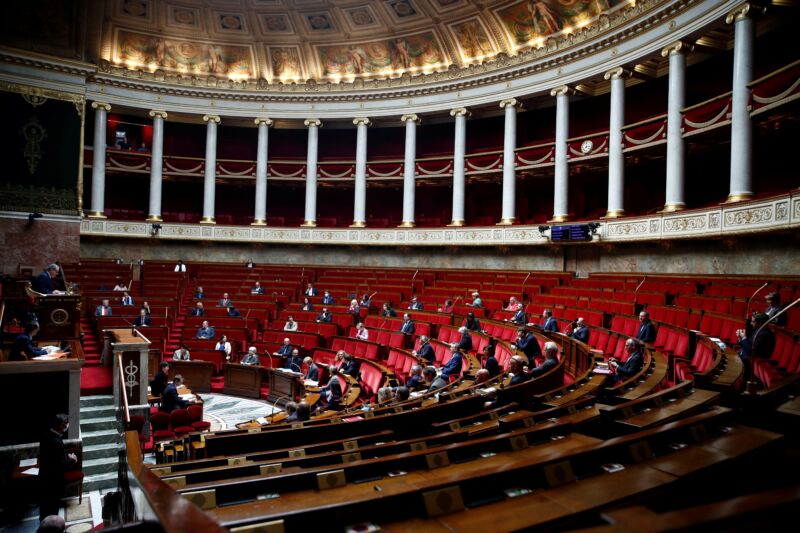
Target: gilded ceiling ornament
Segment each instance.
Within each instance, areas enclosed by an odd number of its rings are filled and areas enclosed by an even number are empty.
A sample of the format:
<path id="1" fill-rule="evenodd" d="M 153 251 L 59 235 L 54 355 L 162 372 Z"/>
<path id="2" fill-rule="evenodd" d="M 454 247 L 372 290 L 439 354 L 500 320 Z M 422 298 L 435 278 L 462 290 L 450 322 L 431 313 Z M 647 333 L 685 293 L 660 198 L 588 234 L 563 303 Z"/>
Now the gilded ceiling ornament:
<path id="1" fill-rule="evenodd" d="M 22 96 L 28 104 L 35 108 L 41 105 L 47 101 L 47 98 L 39 94 L 35 94 L 22 94 Z"/>
<path id="2" fill-rule="evenodd" d="M 41 149 L 41 142 L 48 136 L 45 130 L 40 124 L 35 116 L 32 116 L 24 126 L 20 130 L 26 141 L 25 146 L 23 150 L 23 154 L 27 161 L 30 174 L 34 174 L 38 167 L 39 162 L 44 152 Z"/>

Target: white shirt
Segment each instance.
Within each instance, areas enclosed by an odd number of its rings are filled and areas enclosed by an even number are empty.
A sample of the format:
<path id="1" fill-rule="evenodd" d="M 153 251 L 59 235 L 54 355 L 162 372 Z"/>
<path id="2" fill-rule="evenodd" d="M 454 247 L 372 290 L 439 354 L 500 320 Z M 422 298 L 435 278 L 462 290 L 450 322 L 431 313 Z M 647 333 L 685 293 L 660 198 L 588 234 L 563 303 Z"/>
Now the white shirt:
<path id="1" fill-rule="evenodd" d="M 175 269 L 174 267 L 174 272 L 186 272 L 186 265 L 184 264 L 176 264 Z"/>
<path id="2" fill-rule="evenodd" d="M 283 329 L 285 331 L 297 331 L 298 326 L 297 322 L 289 322 L 287 321 Z"/>
<path id="3" fill-rule="evenodd" d="M 231 351 L 231 346 L 230 342 L 225 342 L 224 345 L 220 342 L 218 342 L 215 348 L 217 350 L 224 350 L 226 354 L 226 355 L 230 355 Z"/>
<path id="4" fill-rule="evenodd" d="M 369 332 L 365 328 L 361 330 L 356 332 L 356 338 L 360 340 L 365 340 L 365 341 L 369 339 Z"/>

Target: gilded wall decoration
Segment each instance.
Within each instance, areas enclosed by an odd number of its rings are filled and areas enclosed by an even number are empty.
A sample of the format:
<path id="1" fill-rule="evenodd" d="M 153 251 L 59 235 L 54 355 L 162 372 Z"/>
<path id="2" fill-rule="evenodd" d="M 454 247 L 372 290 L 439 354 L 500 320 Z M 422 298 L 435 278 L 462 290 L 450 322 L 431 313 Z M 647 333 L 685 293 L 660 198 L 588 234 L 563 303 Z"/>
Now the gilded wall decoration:
<path id="1" fill-rule="evenodd" d="M 323 77 L 333 77 L 345 75 L 379 74 L 388 71 L 405 70 L 413 68 L 436 67 L 445 63 L 445 55 L 435 35 L 431 31 L 384 40 L 338 45 L 324 45 L 316 47 Z"/>
<path id="2" fill-rule="evenodd" d="M 360 6 L 351 8 L 344 8 L 343 11 L 347 14 L 349 22 L 353 27 L 359 29 L 370 28 L 379 26 L 379 22 L 369 5 Z"/>
<path id="3" fill-rule="evenodd" d="M 183 6 L 168 5 L 167 18 L 167 25 L 187 29 L 202 29 L 202 17 L 199 9 Z"/>
<path id="4" fill-rule="evenodd" d="M 455 38 L 463 60 L 468 62 L 473 59 L 479 59 L 494 55 L 496 52 L 495 48 L 484 26 L 478 18 L 468 20 L 450 25 L 449 28 Z"/>
<path id="5" fill-rule="evenodd" d="M 150 0 L 118 0 L 118 11 L 121 15 L 135 19 L 152 20 L 153 15 L 152 11 L 153 7 Z"/>
<path id="6" fill-rule="evenodd" d="M 267 54 L 269 58 L 273 79 L 286 80 L 302 79 L 304 76 L 304 71 L 301 58 L 301 53 L 299 47 L 295 46 L 269 46 L 267 49 Z"/>
<path id="7" fill-rule="evenodd" d="M 246 33 L 247 31 L 244 15 L 238 13 L 216 12 L 215 15 L 215 19 L 218 31 L 232 33 Z"/>
<path id="8" fill-rule="evenodd" d="M 32 116 L 22 128 L 21 133 L 26 142 L 23 150 L 23 154 L 28 164 L 28 169 L 30 174 L 35 174 L 41 159 L 44 153 L 41 146 L 42 141 L 47 137 L 47 133 L 36 117 Z"/>
<path id="9" fill-rule="evenodd" d="M 418 16 L 418 12 L 411 0 L 388 0 L 384 3 L 390 8 L 390 12 L 397 18 L 402 20 L 412 18 Z"/>
<path id="10" fill-rule="evenodd" d="M 318 13 L 307 13 L 303 15 L 308 31 L 315 32 L 332 31 L 336 29 L 332 16 L 326 12 L 320 12 Z"/>
<path id="11" fill-rule="evenodd" d="M 729 211 L 725 213 L 725 226 L 737 226 L 753 224 L 760 224 L 770 222 L 773 217 L 773 210 L 772 206 L 757 208 L 751 208 L 733 211 Z"/>
<path id="12" fill-rule="evenodd" d="M 155 66 L 166 69 L 204 74 L 211 74 L 235 76 L 255 76 L 253 54 L 250 46 L 215 43 L 181 39 L 165 38 L 156 35 L 133 31 L 118 29 L 115 36 L 115 58 L 117 62 L 143 67 Z"/>
<path id="13" fill-rule="evenodd" d="M 284 14 L 258 14 L 261 32 L 267 35 L 276 34 L 290 34 L 294 33 L 289 17 Z"/>

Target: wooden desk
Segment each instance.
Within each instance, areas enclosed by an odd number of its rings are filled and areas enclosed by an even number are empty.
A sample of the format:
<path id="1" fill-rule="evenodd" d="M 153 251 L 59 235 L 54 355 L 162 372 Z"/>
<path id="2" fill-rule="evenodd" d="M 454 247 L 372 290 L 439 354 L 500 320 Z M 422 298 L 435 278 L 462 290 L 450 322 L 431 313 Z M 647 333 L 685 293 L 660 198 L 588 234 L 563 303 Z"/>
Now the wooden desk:
<path id="1" fill-rule="evenodd" d="M 289 401 L 295 401 L 304 389 L 301 379 L 302 375 L 297 373 L 291 372 L 291 373 L 273 369 L 266 369 L 269 376 L 269 394 L 267 398 L 268 401 L 283 405 Z"/>
<path id="2" fill-rule="evenodd" d="M 211 389 L 211 378 L 215 365 L 211 362 L 199 360 L 191 360 L 189 361 L 172 361 L 170 364 L 170 379 L 178 374 L 182 375 L 184 382 L 194 390 L 198 392 L 209 392 Z"/>
<path id="3" fill-rule="evenodd" d="M 241 396 L 253 398 L 260 398 L 260 394 L 263 366 L 244 365 L 233 363 L 227 363 L 225 367 L 224 393 L 237 396 Z"/>

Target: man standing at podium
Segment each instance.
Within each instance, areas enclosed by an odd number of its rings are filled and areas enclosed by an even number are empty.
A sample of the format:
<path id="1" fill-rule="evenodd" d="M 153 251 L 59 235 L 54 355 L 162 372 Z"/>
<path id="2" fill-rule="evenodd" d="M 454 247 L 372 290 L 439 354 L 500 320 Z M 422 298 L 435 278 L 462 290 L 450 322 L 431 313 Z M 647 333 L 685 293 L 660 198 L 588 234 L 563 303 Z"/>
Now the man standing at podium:
<path id="1" fill-rule="evenodd" d="M 39 274 L 34 280 L 32 284 L 33 291 L 48 295 L 50 294 L 57 295 L 64 294 L 60 291 L 54 289 L 53 280 L 58 274 L 60 270 L 59 266 L 54 263 L 47 266 L 44 271 Z"/>

